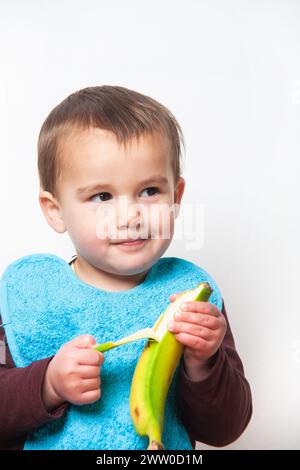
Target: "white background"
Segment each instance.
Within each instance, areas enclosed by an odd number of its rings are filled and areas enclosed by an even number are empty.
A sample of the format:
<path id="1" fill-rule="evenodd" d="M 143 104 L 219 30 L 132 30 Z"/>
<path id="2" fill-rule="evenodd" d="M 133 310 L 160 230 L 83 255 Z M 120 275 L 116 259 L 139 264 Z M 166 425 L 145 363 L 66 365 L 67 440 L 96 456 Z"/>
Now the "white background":
<path id="1" fill-rule="evenodd" d="M 252 388 L 254 412 L 247 431 L 227 449 L 300 449 L 300 319 L 298 302 L 299 290 L 299 186 L 300 114 L 300 1 L 173 1 L 100 1 L 0 0 L 0 183 L 1 231 L 0 274 L 15 258 L 36 252 L 52 252 L 67 259 L 75 253 L 67 235 L 57 235 L 47 224 L 38 205 L 38 189 L 36 142 L 41 124 L 52 108 L 73 91 L 86 86 L 109 84 L 122 85 L 152 96 L 170 108 L 182 125 L 186 141 L 184 176 L 187 183 L 184 202 L 204 204 L 204 243 L 200 249 L 188 250 L 184 241 L 175 240 L 164 256 L 184 257 L 204 267 L 215 279 L 221 288 L 239 354 L 242 358 L 246 374 Z"/>

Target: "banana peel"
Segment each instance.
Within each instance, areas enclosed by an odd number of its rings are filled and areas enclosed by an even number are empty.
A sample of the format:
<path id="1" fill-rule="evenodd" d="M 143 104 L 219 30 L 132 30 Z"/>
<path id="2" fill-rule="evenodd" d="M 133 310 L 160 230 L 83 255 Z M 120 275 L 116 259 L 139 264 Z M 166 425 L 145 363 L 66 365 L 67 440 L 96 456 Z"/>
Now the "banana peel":
<path id="1" fill-rule="evenodd" d="M 102 352 L 102 353 L 119 346 L 132 342 L 142 339 L 147 339 L 157 341 L 159 341 L 159 337 L 153 328 L 147 328 L 140 330 L 130 335 L 113 342 L 112 341 L 95 345 L 94 344 L 93 349 L 97 350 L 98 352 Z"/>

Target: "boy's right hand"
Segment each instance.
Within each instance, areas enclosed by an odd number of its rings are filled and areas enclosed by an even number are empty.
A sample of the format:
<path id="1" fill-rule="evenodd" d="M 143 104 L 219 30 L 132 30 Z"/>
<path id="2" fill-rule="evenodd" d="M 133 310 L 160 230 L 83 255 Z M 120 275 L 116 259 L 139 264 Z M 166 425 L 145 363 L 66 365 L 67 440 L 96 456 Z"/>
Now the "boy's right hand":
<path id="1" fill-rule="evenodd" d="M 91 348 L 96 342 L 94 338 L 90 335 L 84 335 L 78 337 L 63 345 L 49 363 L 46 372 L 43 385 L 43 400 L 46 408 L 49 412 L 65 402 L 69 402 L 76 405 L 82 405 L 94 403 L 100 398 L 101 394 L 100 383 L 100 370 L 104 360 L 103 354 Z"/>

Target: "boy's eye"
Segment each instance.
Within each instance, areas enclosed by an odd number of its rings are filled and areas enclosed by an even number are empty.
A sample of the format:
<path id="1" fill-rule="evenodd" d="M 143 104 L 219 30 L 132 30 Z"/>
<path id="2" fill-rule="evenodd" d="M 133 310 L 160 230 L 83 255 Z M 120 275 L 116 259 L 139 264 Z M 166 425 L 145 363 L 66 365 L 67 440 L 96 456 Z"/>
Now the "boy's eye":
<path id="1" fill-rule="evenodd" d="M 99 202 L 104 202 L 109 200 L 113 197 L 112 196 L 110 193 L 106 192 L 102 192 L 96 194 L 90 198 L 92 201 Z M 145 192 L 149 193 L 145 196 L 147 197 L 152 196 L 159 192 L 158 188 L 152 187 L 150 187 L 145 189 L 140 193 L 142 194 Z"/>
<path id="2" fill-rule="evenodd" d="M 100 193 L 96 194 L 90 198 L 92 199 L 90 200 L 96 200 L 94 199 L 98 197 L 98 196 L 100 197 L 100 201 L 103 202 L 104 202 L 110 199 L 111 195 L 110 193 L 106 192 L 102 192 Z M 98 200 L 99 202 L 99 199 Z"/>
<path id="3" fill-rule="evenodd" d="M 152 196 L 159 192 L 158 188 L 152 187 L 150 187 L 145 189 L 141 192 L 144 193 L 142 192 L 146 191 L 150 192 L 148 194 L 148 196 Z"/>

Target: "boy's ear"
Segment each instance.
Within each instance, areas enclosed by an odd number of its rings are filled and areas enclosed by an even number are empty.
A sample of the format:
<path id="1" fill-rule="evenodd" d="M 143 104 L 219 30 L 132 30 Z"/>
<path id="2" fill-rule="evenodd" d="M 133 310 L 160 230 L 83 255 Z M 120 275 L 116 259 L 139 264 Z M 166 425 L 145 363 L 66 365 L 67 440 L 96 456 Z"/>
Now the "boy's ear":
<path id="1" fill-rule="evenodd" d="M 175 218 L 177 218 L 179 214 L 181 201 L 184 192 L 185 186 L 185 181 L 183 177 L 180 177 L 176 185 L 174 197 L 175 209 Z"/>
<path id="2" fill-rule="evenodd" d="M 57 200 L 51 193 L 47 191 L 41 190 L 39 194 L 39 203 L 48 223 L 56 232 L 60 233 L 64 233 L 66 230 L 61 211 L 60 206 Z"/>

